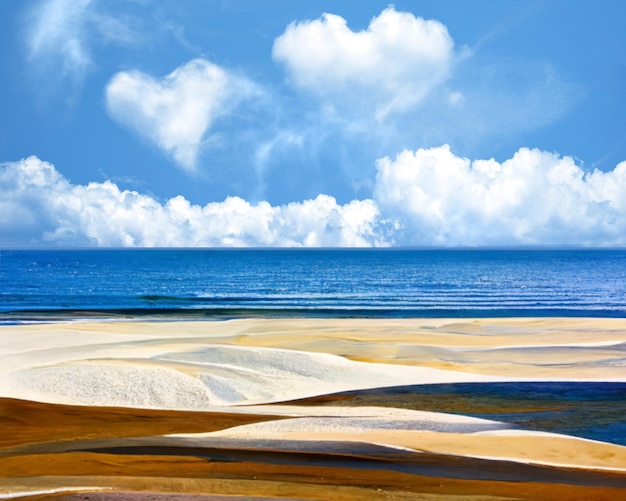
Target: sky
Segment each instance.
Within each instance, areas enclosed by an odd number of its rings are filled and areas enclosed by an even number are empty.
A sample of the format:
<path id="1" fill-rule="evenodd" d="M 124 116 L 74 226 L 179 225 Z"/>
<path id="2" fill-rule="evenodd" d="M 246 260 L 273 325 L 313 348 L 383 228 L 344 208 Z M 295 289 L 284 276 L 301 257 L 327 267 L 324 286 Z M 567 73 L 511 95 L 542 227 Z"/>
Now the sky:
<path id="1" fill-rule="evenodd" d="M 289 246 L 328 247 L 626 246 L 626 54 L 626 3 L 614 0 L 416 0 L 391 3 L 369 0 L 25 0 L 0 2 L 0 248 Z"/>

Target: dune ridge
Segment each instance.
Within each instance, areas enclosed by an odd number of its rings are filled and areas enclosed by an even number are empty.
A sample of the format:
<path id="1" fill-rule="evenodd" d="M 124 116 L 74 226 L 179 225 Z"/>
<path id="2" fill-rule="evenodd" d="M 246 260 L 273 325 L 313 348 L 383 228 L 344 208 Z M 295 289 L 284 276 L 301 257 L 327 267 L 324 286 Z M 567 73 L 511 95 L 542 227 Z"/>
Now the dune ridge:
<path id="1" fill-rule="evenodd" d="M 204 322 L 87 322 L 0 326 L 0 421 L 10 435 L 0 436 L 0 499 L 24 493 L 34 499 L 74 496 L 54 489 L 76 492 L 110 489 L 107 494 L 149 491 L 145 476 L 163 479 L 160 493 L 184 488 L 186 493 L 291 499 L 327 499 L 331 488 L 343 488 L 347 499 L 404 499 L 413 496 L 481 496 L 485 499 L 574 499 L 614 499 L 617 492 L 626 493 L 626 447 L 616 443 L 530 429 L 496 419 L 472 416 L 471 402 L 462 413 L 361 404 L 358 397 L 345 396 L 332 401 L 332 395 L 377 389 L 458 383 L 491 384 L 506 382 L 626 382 L 626 319 L 245 319 Z M 333 406 L 311 404 L 302 399 L 329 396 Z M 226 479 L 235 479 L 247 488 L 226 488 Z M 316 492 L 308 490 L 312 482 L 325 487 Z M 213 480 L 200 488 L 199 477 Z M 62 485 L 70 470 L 77 474 Z"/>
<path id="2" fill-rule="evenodd" d="M 626 382 L 626 373 L 620 369 L 626 362 L 621 346 L 626 336 L 616 320 L 604 321 L 605 329 L 583 330 L 572 320 L 538 322 L 529 319 L 525 332 L 517 321 L 502 332 L 497 329 L 502 322 L 478 321 L 440 325 L 440 321 L 428 321 L 431 325 L 411 327 L 413 321 L 360 321 L 364 331 L 357 330 L 359 323 L 353 320 L 308 319 L 283 321 L 256 319 L 224 322 L 138 323 L 135 332 L 131 323 L 123 322 L 5 326 L 0 332 L 0 339 L 9 339 L 0 351 L 0 395 L 58 403 L 131 406 L 180 409 L 206 409 L 218 406 L 270 403 L 336 392 L 377 387 L 434 383 L 533 380 L 596 380 Z M 562 359 L 564 347 L 570 350 L 566 364 Z M 32 344 L 23 344 L 31 336 Z"/>
<path id="3" fill-rule="evenodd" d="M 107 359 L 91 358 L 22 368 L 10 374 L 5 385 L 5 396 L 29 395 L 33 399 L 55 403 L 197 410 L 232 405 L 246 405 L 276 402 L 350 390 L 427 383 L 503 381 L 511 379 L 494 376 L 485 376 L 439 369 L 390 365 L 352 361 L 336 355 L 311 353 L 293 350 L 209 345 L 201 351 L 166 353 L 145 359 L 129 358 Z"/>

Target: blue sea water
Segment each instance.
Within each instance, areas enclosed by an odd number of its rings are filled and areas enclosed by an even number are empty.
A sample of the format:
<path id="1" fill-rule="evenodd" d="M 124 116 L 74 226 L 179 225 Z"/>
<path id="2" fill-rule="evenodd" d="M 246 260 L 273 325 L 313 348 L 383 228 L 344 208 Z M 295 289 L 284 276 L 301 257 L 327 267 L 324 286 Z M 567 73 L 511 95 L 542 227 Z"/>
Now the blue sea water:
<path id="1" fill-rule="evenodd" d="M 0 323 L 76 318 L 145 317 L 224 318 L 243 316 L 442 317 L 570 316 L 626 317 L 626 250 L 475 250 L 325 249 L 168 249 L 108 250 L 0 250 Z"/>

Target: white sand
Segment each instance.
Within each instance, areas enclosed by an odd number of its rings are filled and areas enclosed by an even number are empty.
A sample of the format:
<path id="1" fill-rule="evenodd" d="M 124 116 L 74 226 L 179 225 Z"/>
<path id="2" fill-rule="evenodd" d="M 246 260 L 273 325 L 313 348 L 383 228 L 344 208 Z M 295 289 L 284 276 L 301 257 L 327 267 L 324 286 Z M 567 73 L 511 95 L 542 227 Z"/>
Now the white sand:
<path id="1" fill-rule="evenodd" d="M 181 434 L 169 436 L 198 438 L 205 437 L 256 438 L 277 433 L 315 432 L 319 433 L 376 430 L 421 430 L 453 433 L 473 433 L 503 430 L 510 428 L 508 424 L 502 422 L 454 414 L 383 407 L 368 406 L 354 407 L 330 406 L 308 406 L 273 405 L 269 406 L 246 406 L 247 411 L 254 414 L 266 414 L 293 417 L 288 419 L 243 425 L 219 431 L 200 434 Z"/>
<path id="2" fill-rule="evenodd" d="M 324 451 L 324 443 L 367 444 L 418 454 L 425 452 L 497 460 L 626 471 L 626 447 L 553 434 L 516 430 L 503 423 L 457 415 L 377 407 L 324 407 L 266 404 L 343 391 L 403 385 L 492 381 L 626 381 L 625 361 L 626 319 L 536 319 L 432 320 L 404 319 L 382 320 L 344 319 L 253 319 L 218 322 L 105 322 L 61 324 L 0 326 L 0 397 L 13 397 L 53 403 L 221 411 L 279 415 L 291 418 L 237 427 L 213 433 L 147 438 L 197 447 L 226 446 L 255 450 L 279 444 L 282 449 Z"/>
<path id="3" fill-rule="evenodd" d="M 181 409 L 206 409 L 212 406 L 221 406 L 275 402 L 343 391 L 410 384 L 489 381 L 500 381 L 504 378 L 426 368 L 356 362 L 334 355 L 310 353 L 277 349 L 228 346 L 209 346 L 200 351 L 167 353 L 147 358 L 89 359 L 65 360 L 40 366 L 24 367 L 5 375 L 4 384 L 0 386 L 3 396 L 19 396 L 36 400 L 61 403 Z M 126 345 L 122 353 L 127 354 L 130 348 Z M 138 350 L 141 355 L 144 349 L 141 345 Z"/>
<path id="4" fill-rule="evenodd" d="M 623 352 L 619 345 L 626 342 L 626 320 L 581 319 L 510 319 L 453 321 L 404 319 L 383 320 L 336 319 L 251 319 L 217 322 L 107 322 L 0 326 L 0 396 L 31 399 L 45 402 L 183 409 L 207 409 L 226 406 L 271 403 L 343 391 L 403 385 L 466 382 L 538 380 L 585 381 L 626 381 Z"/>

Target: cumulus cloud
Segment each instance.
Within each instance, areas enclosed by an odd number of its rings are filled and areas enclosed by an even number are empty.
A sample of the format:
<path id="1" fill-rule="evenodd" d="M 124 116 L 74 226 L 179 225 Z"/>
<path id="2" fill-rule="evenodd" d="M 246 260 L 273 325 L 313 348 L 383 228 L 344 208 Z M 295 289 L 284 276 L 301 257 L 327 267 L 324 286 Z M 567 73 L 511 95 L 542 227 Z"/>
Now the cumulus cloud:
<path id="1" fill-rule="evenodd" d="M 0 240 L 6 246 L 161 246 L 360 246 L 381 245 L 375 227 L 378 217 L 376 205 L 370 200 L 355 201 L 340 206 L 333 197 L 321 195 L 312 200 L 280 206 L 272 206 L 265 201 L 254 205 L 236 196 L 202 206 L 192 204 L 180 195 L 162 203 L 149 196 L 134 191 L 122 190 L 111 181 L 81 185 L 70 184 L 51 164 L 34 157 L 29 158 L 0 166 Z"/>
<path id="2" fill-rule="evenodd" d="M 161 247 L 226 246 L 366 246 L 409 245 L 430 246 L 545 245 L 626 246 L 626 162 L 619 163 L 614 170 L 586 172 L 570 158 L 522 147 L 512 158 L 500 163 L 494 160 L 471 160 L 454 155 L 446 145 L 436 148 L 402 152 L 394 158 L 384 157 L 377 162 L 378 175 L 372 198 L 340 204 L 331 196 L 321 194 L 313 199 L 276 206 L 263 202 L 252 204 L 238 196 L 200 206 L 193 204 L 180 195 L 163 202 L 135 191 L 123 190 L 111 182 L 73 185 L 50 164 L 34 157 L 0 166 L 0 241 L 6 246 L 157 246 Z"/>
<path id="3" fill-rule="evenodd" d="M 345 173 L 345 186 L 363 186 L 372 178 L 374 159 L 415 145 L 430 147 L 448 144 L 468 155 L 502 154 L 517 145 L 521 134 L 536 130 L 563 119 L 584 94 L 584 88 L 562 75 L 560 69 L 549 61 L 499 56 L 483 44 L 473 48 L 454 42 L 445 25 L 436 20 L 426 20 L 388 6 L 362 30 L 349 26 L 349 20 L 328 12 L 317 19 L 292 22 L 274 42 L 272 57 L 285 71 L 287 84 L 298 92 L 298 106 L 315 105 L 317 110 L 306 115 L 307 124 L 320 124 L 304 134 L 303 146 L 333 162 L 332 168 Z M 334 138 L 340 138 L 340 148 L 333 144 Z"/>
<path id="4" fill-rule="evenodd" d="M 151 141 L 173 158 L 178 165 L 191 173 L 195 170 L 199 151 L 207 132 L 216 119 L 228 113 L 239 101 L 256 93 L 254 84 L 233 75 L 204 59 L 195 59 L 179 67 L 165 77 L 158 79 L 139 71 L 122 71 L 113 76 L 106 89 L 106 104 L 110 115 L 119 122 Z"/>
<path id="5" fill-rule="evenodd" d="M 366 30 L 355 32 L 348 27 L 346 20 L 337 15 L 326 13 L 320 19 L 290 24 L 282 35 L 276 39 L 273 48 L 273 58 L 285 66 L 289 80 L 294 86 L 317 96 L 328 105 L 334 108 L 361 106 L 375 110 L 378 119 L 384 119 L 389 113 L 407 110 L 422 101 L 429 91 L 440 84 L 448 78 L 453 55 L 453 42 L 445 26 L 437 21 L 419 18 L 410 13 L 398 12 L 390 6 L 373 19 Z"/>
<path id="6" fill-rule="evenodd" d="M 621 163 L 611 172 L 586 172 L 570 158 L 534 149 L 521 148 L 512 158 L 500 163 L 492 159 L 471 161 L 454 155 L 448 146 L 442 147 L 401 152 L 393 159 L 386 157 L 377 161 L 378 172 L 374 197 L 382 214 L 393 216 L 397 229 L 395 236 L 396 243 L 430 245 L 505 245 L 509 244 L 544 245 L 626 245 L 626 162 Z"/>

